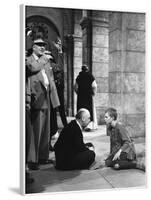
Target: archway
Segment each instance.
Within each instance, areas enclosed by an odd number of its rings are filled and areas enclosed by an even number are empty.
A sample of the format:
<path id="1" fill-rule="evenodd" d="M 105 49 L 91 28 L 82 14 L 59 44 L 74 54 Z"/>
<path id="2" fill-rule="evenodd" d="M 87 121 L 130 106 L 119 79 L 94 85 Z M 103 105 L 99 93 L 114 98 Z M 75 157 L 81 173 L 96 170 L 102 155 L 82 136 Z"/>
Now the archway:
<path id="1" fill-rule="evenodd" d="M 47 43 L 46 49 L 53 52 L 54 57 L 56 57 L 56 49 L 53 44 L 53 40 L 54 42 L 58 36 L 60 37 L 59 31 L 58 30 L 54 24 L 54 23 L 50 21 L 50 20 L 45 17 L 36 15 L 32 16 L 31 16 L 27 18 L 26 19 L 26 27 L 28 27 L 32 32 L 28 38 L 26 38 L 26 50 L 30 49 L 32 45 L 32 41 L 38 36 L 38 37 L 42 37 Z"/>

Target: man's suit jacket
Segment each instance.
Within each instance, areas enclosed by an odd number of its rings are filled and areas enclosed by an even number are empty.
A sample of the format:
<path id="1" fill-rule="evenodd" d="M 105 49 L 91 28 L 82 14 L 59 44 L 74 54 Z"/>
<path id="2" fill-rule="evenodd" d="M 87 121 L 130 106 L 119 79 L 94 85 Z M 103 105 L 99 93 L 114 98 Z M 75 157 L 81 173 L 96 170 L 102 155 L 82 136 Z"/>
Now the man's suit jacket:
<path id="1" fill-rule="evenodd" d="M 88 150 L 85 145 L 83 139 L 83 135 L 81 130 L 79 126 L 76 121 L 77 120 L 73 120 L 64 128 L 60 134 L 60 135 L 54 147 L 55 151 L 56 159 L 56 165 L 65 165 L 71 161 L 74 156 L 81 152 Z"/>
<path id="2" fill-rule="evenodd" d="M 60 104 L 56 88 L 55 83 L 53 78 L 53 74 L 49 60 L 47 59 L 43 56 L 38 60 L 38 63 L 35 59 L 33 55 L 32 55 L 26 59 L 26 74 L 28 77 L 30 83 L 31 107 L 31 108 L 36 109 L 41 109 L 48 108 L 50 102 L 48 102 L 50 97 L 52 105 L 54 108 L 60 105 Z M 49 82 L 49 86 L 47 90 L 46 91 L 44 80 L 41 69 L 44 69 L 48 78 Z"/>

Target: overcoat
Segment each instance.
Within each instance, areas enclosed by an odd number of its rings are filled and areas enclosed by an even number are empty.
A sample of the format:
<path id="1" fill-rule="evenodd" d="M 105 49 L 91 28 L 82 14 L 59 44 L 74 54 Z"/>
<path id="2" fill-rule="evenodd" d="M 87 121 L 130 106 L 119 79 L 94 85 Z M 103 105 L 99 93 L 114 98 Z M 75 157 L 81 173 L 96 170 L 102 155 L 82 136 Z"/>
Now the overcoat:
<path id="1" fill-rule="evenodd" d="M 26 88 L 28 100 L 30 106 L 31 122 L 32 130 L 31 132 L 33 140 L 31 140 L 31 146 L 28 161 L 36 162 L 40 159 L 48 159 L 49 155 L 49 147 L 50 127 L 50 114 L 51 116 L 50 101 L 54 109 L 60 105 L 60 104 L 55 84 L 53 77 L 53 73 L 52 71 L 51 64 L 48 59 L 45 58 L 47 57 L 42 56 L 37 61 L 33 55 L 32 55 L 26 59 L 26 80 L 28 84 L 28 88 Z M 42 70 L 44 70 L 48 79 L 49 85 L 46 87 L 44 80 L 43 73 L 42 75 Z"/>

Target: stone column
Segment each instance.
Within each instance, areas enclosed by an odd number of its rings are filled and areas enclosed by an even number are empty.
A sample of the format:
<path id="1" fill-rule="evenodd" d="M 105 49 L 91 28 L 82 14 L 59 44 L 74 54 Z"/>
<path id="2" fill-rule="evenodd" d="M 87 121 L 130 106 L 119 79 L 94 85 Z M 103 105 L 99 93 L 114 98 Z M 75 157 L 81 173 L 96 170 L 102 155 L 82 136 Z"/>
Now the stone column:
<path id="1" fill-rule="evenodd" d="M 82 15 L 82 11 L 80 10 L 75 10 L 74 15 L 74 42 L 73 40 L 74 44 L 74 58 L 73 62 L 74 76 L 74 82 L 75 84 L 75 80 L 77 76 L 81 70 L 82 62 L 82 32 L 80 24 L 80 22 Z M 74 93 L 74 114 L 76 114 L 77 110 L 77 96 L 75 92 Z"/>
<path id="2" fill-rule="evenodd" d="M 84 10 L 86 11 L 83 11 L 83 17 L 80 22 L 80 23 L 82 30 L 82 64 L 86 64 L 90 70 L 91 72 L 92 66 L 92 26 L 91 13 L 92 12 Z"/>
<path id="3" fill-rule="evenodd" d="M 98 90 L 94 100 L 96 105 L 97 111 L 97 115 L 98 123 L 101 123 L 100 124 L 104 122 L 103 118 L 104 112 L 108 105 L 108 65 L 109 61 L 108 46 L 108 37 L 109 39 L 108 33 L 109 33 L 108 29 L 109 21 L 108 12 L 96 11 L 83 11 L 83 17 L 80 24 L 81 24 L 82 29 L 83 47 L 83 64 L 87 64 L 90 70 L 94 76 L 96 80 L 98 86 Z"/>
<path id="4" fill-rule="evenodd" d="M 120 118 L 127 126 L 133 137 L 134 136 L 144 136 L 145 132 L 145 18 L 144 14 L 136 13 L 116 13 L 114 12 L 110 14 L 110 23 L 109 46 L 110 61 L 109 68 L 109 105 L 116 108 L 118 110 Z"/>
<path id="5" fill-rule="evenodd" d="M 67 35 L 66 37 L 65 35 L 66 45 L 66 55 L 67 71 L 67 84 L 68 82 L 67 87 L 67 112 L 68 116 L 73 116 L 74 112 L 73 114 L 73 91 L 74 93 L 73 88 L 73 35 Z"/>
<path id="6" fill-rule="evenodd" d="M 74 35 L 74 41 L 73 39 L 74 45 L 74 53 L 73 68 L 74 70 L 73 75 L 74 79 L 73 81 L 75 85 L 75 80 L 81 70 L 82 62 L 82 38 L 78 36 Z M 74 115 L 76 114 L 77 110 L 77 95 L 74 91 Z"/>
<path id="7" fill-rule="evenodd" d="M 109 40 L 109 16 L 108 12 L 98 11 L 92 11 L 92 73 L 94 76 L 96 80 L 98 87 L 97 93 L 95 98 L 95 102 L 97 110 L 97 116 L 99 125 L 100 124 L 104 123 L 104 112 L 105 110 L 108 106 L 108 96 L 109 98 L 108 89 L 108 74 L 109 54 L 108 52 L 109 48 L 108 42 Z"/>

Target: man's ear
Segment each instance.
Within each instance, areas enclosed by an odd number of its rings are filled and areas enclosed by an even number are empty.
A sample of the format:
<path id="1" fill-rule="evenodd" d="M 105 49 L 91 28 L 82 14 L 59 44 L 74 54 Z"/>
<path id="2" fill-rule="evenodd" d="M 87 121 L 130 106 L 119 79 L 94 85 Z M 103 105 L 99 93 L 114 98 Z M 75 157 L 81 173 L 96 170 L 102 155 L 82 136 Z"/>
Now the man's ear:
<path id="1" fill-rule="evenodd" d="M 114 117 L 111 117 L 112 121 L 116 120 L 114 118 Z"/>
<path id="2" fill-rule="evenodd" d="M 32 49 L 35 49 L 35 43 L 32 47 Z"/>
<path id="3" fill-rule="evenodd" d="M 82 116 L 81 119 L 82 122 L 86 121 L 85 120 L 84 116 Z"/>

